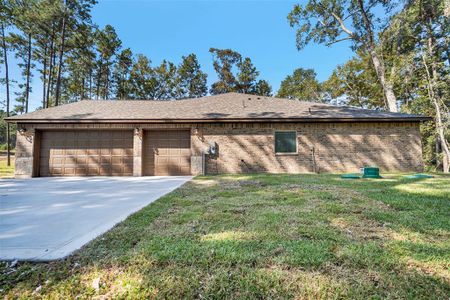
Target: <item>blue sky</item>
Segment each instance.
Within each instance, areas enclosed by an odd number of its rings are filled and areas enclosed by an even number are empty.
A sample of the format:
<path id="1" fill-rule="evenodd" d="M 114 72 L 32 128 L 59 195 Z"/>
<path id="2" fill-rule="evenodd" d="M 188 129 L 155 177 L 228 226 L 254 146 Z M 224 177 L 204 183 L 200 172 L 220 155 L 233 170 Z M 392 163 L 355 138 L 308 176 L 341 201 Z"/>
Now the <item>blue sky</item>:
<path id="1" fill-rule="evenodd" d="M 123 48 L 130 47 L 134 54 L 141 53 L 147 55 L 156 66 L 165 58 L 178 64 L 182 55 L 196 54 L 204 71 L 208 72 L 208 84 L 214 82 L 216 78 L 212 65 L 212 58 L 208 51 L 210 47 L 233 49 L 250 58 L 260 72 L 260 77 L 269 81 L 274 91 L 278 90 L 281 81 L 299 67 L 316 69 L 319 81 L 326 80 L 336 66 L 345 62 L 353 55 L 348 43 L 339 43 L 329 47 L 312 44 L 299 52 L 295 45 L 295 30 L 288 25 L 287 16 L 294 4 L 303 1 L 274 0 L 270 1 L 239 0 L 186 0 L 182 1 L 162 0 L 100 0 L 92 11 L 93 21 L 101 27 L 110 24 L 114 26 L 121 40 Z M 32 110 L 40 105 L 41 84 L 37 75 L 33 80 L 33 91 L 30 101 Z M 13 76 L 18 78 L 19 72 L 13 60 L 12 70 Z M 4 96 L 3 86 L 0 93 Z"/>

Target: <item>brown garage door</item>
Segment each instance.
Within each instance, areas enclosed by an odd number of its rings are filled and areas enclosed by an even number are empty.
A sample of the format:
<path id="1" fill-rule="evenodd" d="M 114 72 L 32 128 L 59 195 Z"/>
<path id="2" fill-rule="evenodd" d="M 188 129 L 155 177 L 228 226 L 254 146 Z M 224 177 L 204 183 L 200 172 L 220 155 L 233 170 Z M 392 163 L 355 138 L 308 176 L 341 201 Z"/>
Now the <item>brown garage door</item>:
<path id="1" fill-rule="evenodd" d="M 133 136 L 132 131 L 92 130 L 82 130 L 78 131 L 44 131 L 41 135 L 40 163 L 40 176 L 131 176 L 133 172 Z"/>
<path id="2" fill-rule="evenodd" d="M 191 154 L 190 147 L 190 130 L 159 130 L 157 131 L 146 131 L 144 134 L 144 158 L 143 171 L 144 175 L 190 175 L 190 158 Z"/>

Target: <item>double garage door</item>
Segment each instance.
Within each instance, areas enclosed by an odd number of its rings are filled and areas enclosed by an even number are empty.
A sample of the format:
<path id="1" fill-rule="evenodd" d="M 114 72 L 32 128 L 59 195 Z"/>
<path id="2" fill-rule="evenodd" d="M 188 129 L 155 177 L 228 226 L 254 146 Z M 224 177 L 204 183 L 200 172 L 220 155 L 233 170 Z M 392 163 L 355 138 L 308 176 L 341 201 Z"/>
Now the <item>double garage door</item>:
<path id="1" fill-rule="evenodd" d="M 89 130 L 81 131 L 45 131 L 41 133 L 40 168 L 40 176 L 131 176 L 133 173 L 133 135 L 132 131 L 98 130 L 93 131 Z"/>
<path id="2" fill-rule="evenodd" d="M 40 147 L 39 176 L 133 176 L 133 131 L 129 130 L 73 130 L 69 131 L 41 131 Z M 143 175 L 190 175 L 190 132 L 185 130 L 171 130 L 161 131 L 145 131 L 143 145 Z"/>

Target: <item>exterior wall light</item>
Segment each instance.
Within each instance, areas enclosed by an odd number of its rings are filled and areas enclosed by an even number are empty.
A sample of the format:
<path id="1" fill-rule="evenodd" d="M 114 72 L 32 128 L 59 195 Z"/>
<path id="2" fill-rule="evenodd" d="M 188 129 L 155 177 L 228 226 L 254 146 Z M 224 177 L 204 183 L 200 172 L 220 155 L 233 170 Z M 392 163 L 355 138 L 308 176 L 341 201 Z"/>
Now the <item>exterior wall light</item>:
<path id="1" fill-rule="evenodd" d="M 25 134 L 27 131 L 28 130 L 24 127 L 22 127 L 18 130 L 21 135 Z"/>

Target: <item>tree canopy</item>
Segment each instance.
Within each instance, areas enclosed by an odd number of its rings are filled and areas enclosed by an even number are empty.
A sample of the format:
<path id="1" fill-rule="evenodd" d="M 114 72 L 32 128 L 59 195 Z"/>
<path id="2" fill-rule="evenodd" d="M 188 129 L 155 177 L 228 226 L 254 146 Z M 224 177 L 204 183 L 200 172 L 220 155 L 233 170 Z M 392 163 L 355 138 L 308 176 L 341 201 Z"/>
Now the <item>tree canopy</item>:
<path id="1" fill-rule="evenodd" d="M 321 89 L 321 85 L 316 78 L 316 72 L 312 69 L 307 69 L 299 68 L 294 71 L 292 75 L 288 75 L 281 83 L 279 91 L 278 89 L 277 97 L 279 97 L 299 100 L 308 101 L 322 101 Z"/>

